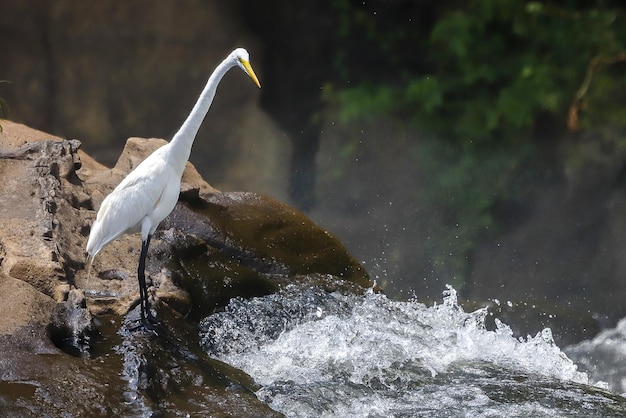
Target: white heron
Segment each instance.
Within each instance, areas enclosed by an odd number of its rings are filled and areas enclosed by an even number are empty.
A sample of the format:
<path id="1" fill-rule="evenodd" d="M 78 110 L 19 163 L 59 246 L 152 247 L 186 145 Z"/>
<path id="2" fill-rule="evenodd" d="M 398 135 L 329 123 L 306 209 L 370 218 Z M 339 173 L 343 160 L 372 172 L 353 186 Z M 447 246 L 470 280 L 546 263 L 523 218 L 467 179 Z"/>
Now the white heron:
<path id="1" fill-rule="evenodd" d="M 87 262 L 90 269 L 94 258 L 107 244 L 124 234 L 141 232 L 142 244 L 138 267 L 138 278 L 140 294 L 141 321 L 144 328 L 153 329 L 158 322 L 151 312 L 147 291 L 145 275 L 145 260 L 151 238 L 160 223 L 174 208 L 179 196 L 181 178 L 195 138 L 201 124 L 209 109 L 215 95 L 218 84 L 229 69 L 238 65 L 250 77 L 260 89 L 260 84 L 249 62 L 249 54 L 244 48 L 236 48 L 217 67 L 211 75 L 192 111 L 169 143 L 156 150 L 135 168 L 103 201 L 91 229 L 86 249 L 88 255 Z"/>

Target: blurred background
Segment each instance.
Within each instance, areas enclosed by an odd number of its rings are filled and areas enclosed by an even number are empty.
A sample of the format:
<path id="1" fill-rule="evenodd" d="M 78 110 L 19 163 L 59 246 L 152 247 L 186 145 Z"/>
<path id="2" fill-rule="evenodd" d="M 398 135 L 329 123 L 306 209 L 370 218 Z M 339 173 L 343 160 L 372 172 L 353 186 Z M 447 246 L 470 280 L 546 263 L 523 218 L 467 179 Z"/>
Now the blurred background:
<path id="1" fill-rule="evenodd" d="M 191 160 L 209 183 L 221 190 L 244 190 L 266 194 L 295 206 L 340 239 L 390 296 L 438 302 L 447 283 L 454 286 L 469 305 L 492 304 L 492 311 L 520 332 L 536 332 L 538 326 L 552 326 L 559 343 L 587 338 L 626 315 L 626 7 L 619 1 L 417 0 L 298 2 L 283 0 L 182 0 L 162 2 L 143 0 L 97 2 L 28 0 L 0 0 L 0 81 L 0 104 L 3 117 L 62 137 L 80 139 L 84 150 L 106 165 L 113 165 L 129 136 L 170 138 L 186 117 L 215 66 L 236 46 L 246 47 L 263 88 L 259 91 L 243 74 L 232 70 L 224 79 L 194 145 Z"/>

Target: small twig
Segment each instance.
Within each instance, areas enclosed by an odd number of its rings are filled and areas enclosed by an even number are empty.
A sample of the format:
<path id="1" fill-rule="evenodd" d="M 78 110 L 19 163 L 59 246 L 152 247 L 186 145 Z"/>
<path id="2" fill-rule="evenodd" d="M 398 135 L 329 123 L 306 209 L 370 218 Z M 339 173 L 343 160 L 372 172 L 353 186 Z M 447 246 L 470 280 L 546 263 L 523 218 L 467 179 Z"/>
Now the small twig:
<path id="1" fill-rule="evenodd" d="M 579 118 L 578 115 L 584 98 L 590 86 L 594 74 L 600 65 L 613 64 L 619 62 L 626 61 L 626 52 L 624 52 L 610 57 L 602 56 L 597 56 L 592 59 L 587 69 L 586 75 L 581 85 L 577 91 L 568 112 L 567 127 L 570 132 L 577 132 L 580 128 Z"/>
<path id="2" fill-rule="evenodd" d="M 580 127 L 578 114 L 582 105 L 583 99 L 587 92 L 591 83 L 594 74 L 597 70 L 598 66 L 602 64 L 611 64 L 626 60 L 626 53 L 622 53 L 612 57 L 607 57 L 597 56 L 592 59 L 587 69 L 586 75 L 581 85 L 575 94 L 574 99 L 569 109 L 567 125 L 569 130 L 573 132 L 579 131 Z"/>

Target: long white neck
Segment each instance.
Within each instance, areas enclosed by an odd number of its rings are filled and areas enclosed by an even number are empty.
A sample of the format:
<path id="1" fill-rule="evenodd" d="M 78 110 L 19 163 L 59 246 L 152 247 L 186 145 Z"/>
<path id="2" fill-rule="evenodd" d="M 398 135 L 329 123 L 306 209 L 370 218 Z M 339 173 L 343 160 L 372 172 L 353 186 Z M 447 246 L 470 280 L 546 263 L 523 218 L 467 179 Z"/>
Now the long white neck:
<path id="1" fill-rule="evenodd" d="M 170 142 L 169 147 L 170 156 L 169 160 L 174 167 L 178 170 L 181 176 L 189 157 L 194 140 L 201 125 L 211 105 L 215 95 L 218 84 L 229 69 L 237 64 L 229 57 L 222 62 L 214 71 L 211 75 L 199 98 L 188 117 Z"/>

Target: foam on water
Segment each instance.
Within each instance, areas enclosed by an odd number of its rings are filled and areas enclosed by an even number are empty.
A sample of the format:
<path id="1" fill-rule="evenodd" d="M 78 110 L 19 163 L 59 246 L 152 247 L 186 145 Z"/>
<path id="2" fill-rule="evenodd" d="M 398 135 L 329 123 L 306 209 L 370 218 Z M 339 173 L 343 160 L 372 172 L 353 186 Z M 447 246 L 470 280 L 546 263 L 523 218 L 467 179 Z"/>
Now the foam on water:
<path id="1" fill-rule="evenodd" d="M 615 392 L 626 395 L 626 318 L 622 318 L 614 328 L 604 330 L 592 339 L 584 341 L 566 348 L 565 352 L 573 359 L 596 381 L 600 384 L 604 383 L 608 389 L 609 388 Z"/>
<path id="2" fill-rule="evenodd" d="M 490 331 L 485 328 L 486 308 L 467 314 L 458 304 L 455 290 L 448 287 L 441 305 L 429 306 L 415 302 L 391 301 L 385 295 L 368 292 L 362 296 L 327 293 L 313 287 L 304 289 L 289 286 L 277 294 L 250 300 L 234 299 L 225 311 L 207 318 L 203 323 L 202 345 L 209 354 L 246 372 L 262 387 L 256 395 L 275 409 L 291 416 L 408 416 L 436 411 L 462 415 L 493 416 L 550 416 L 550 405 L 537 400 L 555 397 L 566 403 L 572 393 L 560 386 L 563 382 L 581 384 L 588 383 L 587 374 L 578 371 L 576 365 L 555 345 L 549 328 L 525 339 L 515 339 L 509 326 L 497 321 L 497 330 Z M 521 395 L 530 386 L 534 387 L 532 396 Z"/>

